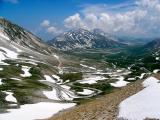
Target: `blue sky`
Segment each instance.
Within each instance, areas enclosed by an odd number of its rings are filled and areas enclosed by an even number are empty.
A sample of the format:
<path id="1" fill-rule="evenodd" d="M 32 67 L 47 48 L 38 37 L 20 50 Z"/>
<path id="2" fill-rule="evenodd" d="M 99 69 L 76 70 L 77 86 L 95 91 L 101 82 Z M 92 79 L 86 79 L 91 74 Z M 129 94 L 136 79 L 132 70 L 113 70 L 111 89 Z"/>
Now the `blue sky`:
<path id="1" fill-rule="evenodd" d="M 151 8 L 148 8 L 149 4 L 154 4 L 154 8 L 156 7 L 158 11 L 159 0 L 137 0 L 139 3 L 134 0 L 0 0 L 0 16 L 8 19 L 15 23 L 20 25 L 41 37 L 44 39 L 50 39 L 65 30 L 81 27 L 85 28 L 90 30 L 96 28 L 100 28 L 106 32 L 113 33 L 120 35 L 126 34 L 129 35 L 139 35 L 140 32 L 142 36 L 147 32 L 151 32 L 148 30 L 156 31 L 156 28 L 148 28 L 147 27 L 148 31 L 143 31 L 145 24 L 141 22 L 137 23 L 142 20 L 146 17 L 155 17 L 159 13 L 155 10 L 156 14 L 154 16 L 149 13 Z M 132 30 L 136 26 L 134 33 L 124 33 L 130 29 Z M 126 25 L 122 26 L 122 20 L 126 22 Z M 131 14 L 136 15 L 132 19 L 129 15 Z M 47 21 L 48 24 L 46 26 L 42 23 Z M 153 26 L 157 25 L 159 21 L 155 21 L 155 25 L 154 23 Z M 146 25 L 150 22 L 147 18 Z M 157 1 L 154 3 L 151 1 Z M 105 25 L 105 28 L 101 27 Z M 121 32 L 124 28 L 123 33 Z M 119 26 L 116 24 L 121 24 Z M 152 7 L 152 11 L 154 10 Z M 136 16 L 137 14 L 140 16 Z M 139 19 L 135 18 L 139 17 Z M 160 18 L 156 18 L 157 20 Z M 127 29 L 127 25 L 129 26 Z M 111 22 L 114 21 L 114 23 Z"/>
<path id="2" fill-rule="evenodd" d="M 64 19 L 69 16 L 81 10 L 81 6 L 88 4 L 104 4 L 102 3 L 109 4 L 119 4 L 119 3 L 127 1 L 128 0 L 16 0 L 0 0 L 1 1 L 0 10 L 0 16 L 1 16 L 10 20 L 15 23 L 16 23 L 28 29 L 33 32 L 35 32 L 37 28 L 38 30 L 39 25 L 44 19 L 48 19 L 49 20 L 53 23 L 59 26 L 62 26 L 63 22 Z M 46 36 L 46 40 L 48 38 L 47 35 L 45 35 L 41 35 L 45 38 L 45 36 Z"/>

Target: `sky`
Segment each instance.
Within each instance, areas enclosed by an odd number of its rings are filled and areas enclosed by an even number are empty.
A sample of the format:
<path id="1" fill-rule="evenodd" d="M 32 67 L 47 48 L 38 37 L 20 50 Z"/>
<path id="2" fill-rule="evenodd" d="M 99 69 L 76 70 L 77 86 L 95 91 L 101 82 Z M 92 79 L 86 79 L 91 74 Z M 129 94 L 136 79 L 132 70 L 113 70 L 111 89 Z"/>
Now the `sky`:
<path id="1" fill-rule="evenodd" d="M 0 0 L 0 16 L 5 18 L 25 28 L 45 40 L 49 40 L 62 33 L 68 30 L 73 29 L 81 28 L 89 30 L 97 29 L 97 28 L 102 30 L 107 33 L 119 36 L 144 37 L 160 37 L 159 33 L 160 31 L 160 0 Z"/>

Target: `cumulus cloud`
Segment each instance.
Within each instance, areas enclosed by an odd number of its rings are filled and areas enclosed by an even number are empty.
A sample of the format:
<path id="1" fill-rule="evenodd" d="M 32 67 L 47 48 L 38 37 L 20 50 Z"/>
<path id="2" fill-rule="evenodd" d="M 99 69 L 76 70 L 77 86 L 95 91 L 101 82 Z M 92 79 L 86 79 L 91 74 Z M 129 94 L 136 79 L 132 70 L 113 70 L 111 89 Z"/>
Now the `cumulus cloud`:
<path id="1" fill-rule="evenodd" d="M 41 24 L 42 27 L 49 27 L 50 25 L 50 21 L 48 20 L 44 20 Z"/>
<path id="2" fill-rule="evenodd" d="M 143 36 L 148 36 L 146 35 L 152 36 L 156 36 L 160 31 L 160 0 L 138 0 L 131 4 L 125 4 L 126 7 L 127 5 L 127 9 L 123 10 L 115 11 L 110 11 L 107 7 L 109 6 L 107 5 L 98 5 L 88 6 L 82 10 L 84 12 L 77 13 L 65 19 L 64 22 L 65 27 L 70 29 L 75 28 L 84 28 L 90 30 L 97 28 L 101 29 L 106 32 L 112 34 L 125 35 L 129 35 L 134 36 L 132 35 Z M 118 7 L 123 7 L 123 5 L 119 5 Z M 93 9 L 98 9 L 99 8 L 98 12 Z M 113 6 L 109 8 L 117 8 Z M 128 6 L 131 6 L 129 10 Z"/>
<path id="3" fill-rule="evenodd" d="M 55 28 L 57 27 L 51 26 L 47 28 L 47 32 L 50 33 L 57 35 L 63 32 L 62 31 L 62 30 Z"/>
<path id="4" fill-rule="evenodd" d="M 40 24 L 43 29 L 44 27 L 44 30 L 48 33 L 55 35 L 57 35 L 63 32 L 61 29 L 59 29 L 53 25 L 51 23 L 49 20 L 43 20 L 41 24 Z"/>

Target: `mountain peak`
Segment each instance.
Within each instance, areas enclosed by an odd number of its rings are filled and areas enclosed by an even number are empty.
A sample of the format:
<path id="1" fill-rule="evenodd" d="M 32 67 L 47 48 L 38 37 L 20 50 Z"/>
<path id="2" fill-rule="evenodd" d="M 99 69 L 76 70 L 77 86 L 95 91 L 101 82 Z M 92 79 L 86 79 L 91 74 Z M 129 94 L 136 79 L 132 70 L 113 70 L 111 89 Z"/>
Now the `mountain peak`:
<path id="1" fill-rule="evenodd" d="M 118 42 L 113 38 L 108 36 L 108 37 L 104 35 L 99 33 L 100 32 L 91 31 L 80 28 L 78 29 L 74 29 L 64 33 L 65 34 L 61 34 L 52 40 L 48 42 L 57 48 L 61 50 L 65 50 L 64 51 L 68 50 L 77 49 L 82 48 L 80 49 L 93 48 L 105 48 L 116 47 L 124 45 L 124 44 Z"/>

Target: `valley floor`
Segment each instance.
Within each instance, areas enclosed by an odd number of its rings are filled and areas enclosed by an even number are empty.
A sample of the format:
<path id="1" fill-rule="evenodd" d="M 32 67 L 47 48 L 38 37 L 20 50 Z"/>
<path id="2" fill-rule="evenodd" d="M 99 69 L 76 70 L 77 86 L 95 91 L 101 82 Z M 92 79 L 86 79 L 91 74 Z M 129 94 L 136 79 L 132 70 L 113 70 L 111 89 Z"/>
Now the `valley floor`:
<path id="1" fill-rule="evenodd" d="M 78 106 L 73 108 L 69 110 L 63 111 L 65 112 L 60 112 L 59 114 L 55 115 L 51 118 L 48 120 L 116 120 L 117 118 L 118 111 L 118 107 L 121 101 L 122 101 L 130 96 L 131 96 L 143 89 L 143 87 L 141 83 L 144 81 L 142 80 L 140 80 L 130 84 L 129 85 L 122 88 L 117 89 L 113 92 L 109 94 L 107 94 L 92 101 Z"/>

